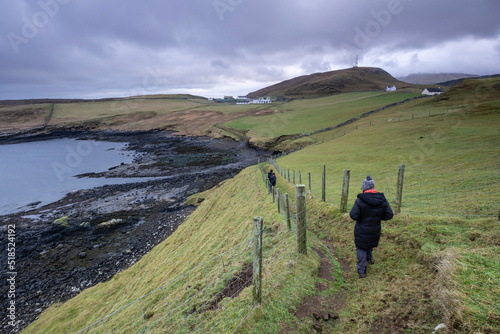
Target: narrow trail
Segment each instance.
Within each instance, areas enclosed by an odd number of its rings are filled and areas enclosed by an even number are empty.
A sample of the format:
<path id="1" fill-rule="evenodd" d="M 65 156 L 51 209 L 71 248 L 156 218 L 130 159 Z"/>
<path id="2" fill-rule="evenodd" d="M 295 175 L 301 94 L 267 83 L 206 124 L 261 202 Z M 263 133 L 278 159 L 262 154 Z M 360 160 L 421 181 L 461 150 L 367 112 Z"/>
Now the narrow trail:
<path id="1" fill-rule="evenodd" d="M 336 279 L 332 274 L 335 270 L 336 264 L 332 261 L 332 257 L 337 261 L 341 268 L 344 279 L 349 275 L 351 268 L 346 260 L 337 257 L 335 248 L 331 241 L 327 239 L 320 240 L 327 249 L 312 248 L 318 255 L 321 259 L 316 286 L 316 293 L 303 300 L 296 310 L 294 315 L 301 321 L 306 321 L 306 319 L 312 319 L 313 323 L 311 333 L 317 332 L 320 333 L 334 333 L 336 326 L 340 320 L 339 315 L 340 311 L 344 308 L 346 291 L 342 290 L 335 292 L 333 296 L 325 292 L 336 288 Z"/>

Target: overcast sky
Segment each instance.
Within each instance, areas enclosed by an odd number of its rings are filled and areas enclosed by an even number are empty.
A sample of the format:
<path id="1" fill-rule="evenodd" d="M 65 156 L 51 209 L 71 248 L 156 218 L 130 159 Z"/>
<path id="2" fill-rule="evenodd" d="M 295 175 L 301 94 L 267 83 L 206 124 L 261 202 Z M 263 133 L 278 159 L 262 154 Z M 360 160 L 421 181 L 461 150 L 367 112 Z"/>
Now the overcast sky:
<path id="1" fill-rule="evenodd" d="M 0 99 L 51 98 L 99 98 L 161 93 L 187 93 L 209 97 L 245 95 L 255 90 L 301 75 L 352 67 L 359 55 L 359 66 L 381 67 L 396 77 L 417 73 L 435 73 L 450 72 L 483 75 L 500 73 L 500 0 L 492 0 L 197 0 L 1 0 L 0 5 Z"/>

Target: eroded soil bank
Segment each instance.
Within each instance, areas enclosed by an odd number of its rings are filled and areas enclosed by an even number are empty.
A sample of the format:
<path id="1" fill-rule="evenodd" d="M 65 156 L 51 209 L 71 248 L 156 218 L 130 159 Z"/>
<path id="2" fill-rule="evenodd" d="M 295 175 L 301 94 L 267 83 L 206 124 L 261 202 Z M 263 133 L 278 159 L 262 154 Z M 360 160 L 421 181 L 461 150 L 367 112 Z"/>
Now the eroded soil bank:
<path id="1" fill-rule="evenodd" d="M 36 209 L 0 217 L 0 243 L 2 251 L 1 264 L 2 280 L 0 284 L 0 330 L 4 333 L 17 332 L 33 321 L 45 309 L 54 303 L 65 301 L 87 288 L 110 279 L 114 274 L 127 268 L 136 262 L 156 245 L 172 234 L 195 208 L 182 204 L 190 195 L 206 190 L 235 175 L 242 169 L 267 157 L 269 153 L 249 148 L 242 143 L 198 137 L 180 137 L 161 131 L 130 132 L 96 131 L 56 131 L 48 134 L 3 138 L 0 143 L 10 143 L 29 140 L 42 140 L 66 137 L 107 141 L 129 142 L 128 149 L 136 152 L 132 163 L 114 167 L 103 173 L 83 175 L 81 177 L 131 177 L 131 183 L 80 190 L 71 193 L 61 200 Z M 7 250 L 9 241 L 8 227 L 15 227 L 15 269 L 9 270 Z M 9 326 L 8 307 L 11 300 L 15 300 L 15 314 L 16 328 Z M 53 221 L 67 216 L 67 226 L 55 226 Z M 150 181 L 140 183 L 134 181 L 133 177 L 155 177 Z M 15 286 L 15 298 L 7 297 Z M 14 280 L 6 280 L 14 276 Z"/>

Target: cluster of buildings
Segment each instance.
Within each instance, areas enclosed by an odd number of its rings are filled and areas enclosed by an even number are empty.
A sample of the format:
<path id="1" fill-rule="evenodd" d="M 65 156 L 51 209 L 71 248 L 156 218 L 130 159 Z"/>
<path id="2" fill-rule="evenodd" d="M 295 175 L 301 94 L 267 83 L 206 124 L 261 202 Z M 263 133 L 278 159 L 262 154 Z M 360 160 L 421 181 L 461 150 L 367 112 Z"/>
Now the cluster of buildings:
<path id="1" fill-rule="evenodd" d="M 270 97 L 261 97 L 256 99 L 252 99 L 245 96 L 239 96 L 235 98 L 232 96 L 224 96 L 224 98 L 220 99 L 209 98 L 210 101 L 215 101 L 221 103 L 226 103 L 247 104 L 266 104 L 271 103 L 273 102 Z"/>
<path id="2" fill-rule="evenodd" d="M 246 96 L 237 96 L 236 98 L 232 96 L 225 96 L 222 98 L 209 98 L 210 101 L 215 101 L 219 103 L 231 103 L 240 105 L 253 104 L 266 104 L 274 102 L 270 97 L 263 97 L 252 99 Z M 440 88 L 426 88 L 422 91 L 421 95 L 438 95 L 444 92 L 444 90 Z M 395 85 L 385 87 L 387 88 L 384 90 L 388 92 L 396 91 L 397 89 Z"/>
<path id="3" fill-rule="evenodd" d="M 441 87 L 436 88 L 425 88 L 422 92 L 421 94 L 424 95 L 439 95 L 445 91 L 440 88 Z M 396 91 L 397 89 L 395 85 L 391 86 L 387 86 L 385 90 L 386 92 Z"/>

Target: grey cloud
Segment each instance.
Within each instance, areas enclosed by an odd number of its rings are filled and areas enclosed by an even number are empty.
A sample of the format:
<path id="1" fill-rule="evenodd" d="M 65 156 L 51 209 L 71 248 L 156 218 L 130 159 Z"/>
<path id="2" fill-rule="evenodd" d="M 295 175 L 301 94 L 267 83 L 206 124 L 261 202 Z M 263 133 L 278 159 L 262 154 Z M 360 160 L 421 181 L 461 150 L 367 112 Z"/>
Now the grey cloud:
<path id="1" fill-rule="evenodd" d="M 211 66 L 215 68 L 224 69 L 229 69 L 230 67 L 230 65 L 223 61 L 224 60 L 219 59 L 211 62 Z"/>
<path id="2" fill-rule="evenodd" d="M 465 38 L 497 40 L 496 57 L 499 53 L 500 23 L 497 17 L 500 10 L 500 2 L 495 0 L 470 1 L 466 0 L 421 1 L 401 0 L 359 0 L 354 2 L 325 0 L 297 0 L 268 2 L 261 0 L 171 0 L 167 1 L 153 0 L 142 2 L 130 0 L 87 1 L 69 0 L 22 0 L 0 2 L 0 56 L 5 66 L 0 67 L 0 99 L 17 98 L 92 95 L 98 96 L 104 92 L 124 92 L 142 89 L 144 77 L 148 75 L 147 68 L 161 68 L 165 73 L 155 85 L 155 89 L 169 91 L 177 88 L 208 89 L 220 84 L 221 74 L 226 82 L 248 81 L 253 86 L 288 79 L 289 67 L 301 70 L 303 74 L 351 66 L 357 54 L 363 60 L 376 58 L 378 63 L 401 72 L 413 70 L 400 68 L 404 62 L 383 55 L 399 52 L 409 52 L 416 55 L 422 50 Z M 500 72 L 499 64 L 482 64 L 481 72 Z"/>

